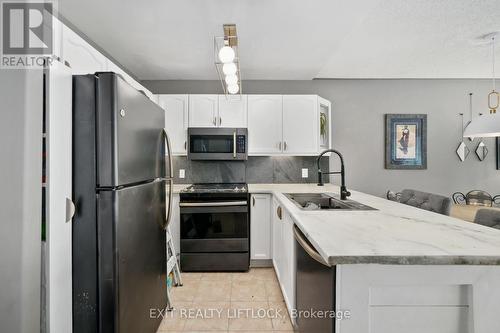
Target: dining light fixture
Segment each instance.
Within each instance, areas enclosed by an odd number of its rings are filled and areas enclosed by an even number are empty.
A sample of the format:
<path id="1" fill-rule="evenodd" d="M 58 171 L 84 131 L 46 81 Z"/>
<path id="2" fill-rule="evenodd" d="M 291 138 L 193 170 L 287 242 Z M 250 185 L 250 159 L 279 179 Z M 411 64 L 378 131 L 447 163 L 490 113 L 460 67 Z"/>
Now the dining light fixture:
<path id="1" fill-rule="evenodd" d="M 488 95 L 488 106 L 490 110 L 489 114 L 478 117 L 470 122 L 470 123 L 466 128 L 463 135 L 465 137 L 500 137 L 500 116 L 495 113 L 500 104 L 500 95 L 496 90 L 495 63 L 495 48 L 496 44 L 495 41 L 499 33 L 495 32 L 482 37 L 484 38 L 482 39 L 489 38 L 492 46 L 492 90 Z"/>
<path id="2" fill-rule="evenodd" d="M 241 78 L 238 48 L 238 38 L 236 32 L 236 24 L 224 24 L 223 26 L 224 36 L 216 37 L 214 39 L 215 66 L 225 94 L 227 98 L 230 95 L 235 95 L 239 93 L 241 98 Z"/>

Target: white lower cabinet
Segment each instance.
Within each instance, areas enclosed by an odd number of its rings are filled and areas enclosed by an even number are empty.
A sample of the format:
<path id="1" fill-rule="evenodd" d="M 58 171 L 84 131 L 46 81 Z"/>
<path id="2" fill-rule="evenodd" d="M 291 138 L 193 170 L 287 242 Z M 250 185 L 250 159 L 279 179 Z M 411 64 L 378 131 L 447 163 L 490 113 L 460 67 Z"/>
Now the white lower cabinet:
<path id="1" fill-rule="evenodd" d="M 272 211 L 272 232 L 273 263 L 284 298 L 286 304 L 289 312 L 291 312 L 295 307 L 295 282 L 296 260 L 294 243 L 293 228 L 294 223 L 291 217 L 282 207 L 277 200 L 273 198 Z"/>
<path id="2" fill-rule="evenodd" d="M 336 309 L 349 312 L 350 320 L 337 320 L 335 332 L 344 333 L 370 332 L 375 333 L 441 333 L 448 332 L 459 333 L 500 332 L 500 322 L 497 317 L 500 306 L 500 289 L 496 287 L 500 278 L 500 266 L 422 265 L 372 265 L 358 264 L 356 265 L 337 265 L 336 270 Z"/>
<path id="3" fill-rule="evenodd" d="M 271 215 L 270 217 L 271 209 L 271 195 L 267 194 L 254 194 L 251 196 L 250 215 L 250 258 L 254 260 L 271 259 Z"/>

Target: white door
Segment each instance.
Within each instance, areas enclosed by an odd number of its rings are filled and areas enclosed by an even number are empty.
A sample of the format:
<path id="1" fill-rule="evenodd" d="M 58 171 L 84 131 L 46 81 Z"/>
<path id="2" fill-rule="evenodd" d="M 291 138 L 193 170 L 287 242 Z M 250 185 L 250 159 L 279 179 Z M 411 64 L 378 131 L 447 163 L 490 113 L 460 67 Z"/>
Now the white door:
<path id="1" fill-rule="evenodd" d="M 318 117 L 318 100 L 316 95 L 283 95 L 283 151 L 285 154 L 298 155 L 317 155 L 319 144 L 318 140 L 319 138 L 318 132 L 319 128 Z"/>
<path id="2" fill-rule="evenodd" d="M 249 155 L 256 155 L 279 154 L 282 152 L 282 106 L 283 99 L 281 95 L 248 95 L 248 127 Z"/>
<path id="3" fill-rule="evenodd" d="M 218 120 L 218 127 L 243 128 L 247 128 L 247 95 L 242 95 L 240 99 L 240 97 L 227 97 L 224 95 L 219 95 Z"/>
<path id="4" fill-rule="evenodd" d="M 63 27 L 62 42 L 62 51 L 64 60 L 69 63 L 73 74 L 85 74 L 94 73 L 98 71 L 106 71 L 108 67 L 106 57 L 103 55 L 73 31 L 64 25 Z"/>
<path id="5" fill-rule="evenodd" d="M 172 146 L 172 153 L 179 155 L 187 155 L 187 137 L 188 115 L 188 95 L 159 95 L 159 104 L 165 111 L 165 129 L 170 139 Z"/>
<path id="6" fill-rule="evenodd" d="M 47 178 L 47 220 L 46 231 L 47 253 L 47 311 L 49 332 L 54 333 L 72 332 L 72 243 L 71 222 L 72 173 L 72 74 L 69 68 L 56 61 L 47 72 L 46 82 L 47 110 L 46 120 Z"/>
<path id="7" fill-rule="evenodd" d="M 250 225 L 251 229 L 251 233 L 250 237 L 251 241 L 250 247 L 251 259 L 255 260 L 266 259 L 271 259 L 271 215 L 270 217 L 271 209 L 271 195 L 267 194 L 255 194 L 251 196 L 251 220 Z"/>
<path id="8" fill-rule="evenodd" d="M 216 127 L 218 123 L 218 95 L 189 95 L 189 127 Z"/>

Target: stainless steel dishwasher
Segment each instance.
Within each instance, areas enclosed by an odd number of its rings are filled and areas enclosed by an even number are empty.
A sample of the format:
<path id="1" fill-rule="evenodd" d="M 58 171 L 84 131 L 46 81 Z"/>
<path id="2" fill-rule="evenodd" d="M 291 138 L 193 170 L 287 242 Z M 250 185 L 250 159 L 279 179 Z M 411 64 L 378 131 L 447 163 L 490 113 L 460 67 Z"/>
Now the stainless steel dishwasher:
<path id="1" fill-rule="evenodd" d="M 294 230 L 296 253 L 296 308 L 297 312 L 296 323 L 299 332 L 304 333 L 330 333 L 335 331 L 335 318 L 311 318 L 311 311 L 335 311 L 335 268 L 328 265 L 303 234 L 295 225 Z"/>

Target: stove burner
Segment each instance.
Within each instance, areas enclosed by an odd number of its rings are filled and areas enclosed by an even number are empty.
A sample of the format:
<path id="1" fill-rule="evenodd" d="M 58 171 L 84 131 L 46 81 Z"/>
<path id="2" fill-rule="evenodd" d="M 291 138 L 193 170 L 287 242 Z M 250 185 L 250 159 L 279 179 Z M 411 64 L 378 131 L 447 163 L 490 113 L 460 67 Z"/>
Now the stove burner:
<path id="1" fill-rule="evenodd" d="M 244 183 L 211 183 L 209 184 L 194 184 L 186 188 L 181 192 L 194 193 L 214 193 L 218 192 L 241 193 L 247 193 L 247 185 Z"/>

